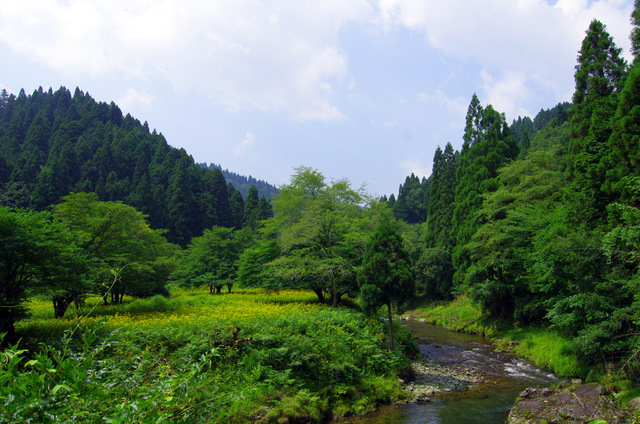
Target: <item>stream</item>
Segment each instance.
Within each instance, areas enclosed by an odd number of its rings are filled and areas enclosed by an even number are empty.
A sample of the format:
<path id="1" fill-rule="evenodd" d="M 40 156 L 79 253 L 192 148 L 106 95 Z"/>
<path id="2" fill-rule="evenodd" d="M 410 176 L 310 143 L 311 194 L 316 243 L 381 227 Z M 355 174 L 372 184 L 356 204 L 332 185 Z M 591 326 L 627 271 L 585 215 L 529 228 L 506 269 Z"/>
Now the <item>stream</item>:
<path id="1" fill-rule="evenodd" d="M 482 424 L 505 423 L 510 409 L 518 395 L 527 387 L 545 387 L 559 382 L 558 378 L 546 371 L 537 368 L 527 361 L 513 355 L 495 352 L 489 340 L 480 336 L 453 332 L 440 327 L 412 320 L 402 322 L 412 333 L 423 355 L 434 363 L 444 366 L 471 370 L 484 376 L 483 382 L 462 391 L 441 393 L 436 395 L 428 403 L 413 403 L 397 406 L 384 406 L 376 411 L 366 415 L 338 420 L 338 424 L 424 424 L 428 423 L 459 424 L 484 423 Z"/>

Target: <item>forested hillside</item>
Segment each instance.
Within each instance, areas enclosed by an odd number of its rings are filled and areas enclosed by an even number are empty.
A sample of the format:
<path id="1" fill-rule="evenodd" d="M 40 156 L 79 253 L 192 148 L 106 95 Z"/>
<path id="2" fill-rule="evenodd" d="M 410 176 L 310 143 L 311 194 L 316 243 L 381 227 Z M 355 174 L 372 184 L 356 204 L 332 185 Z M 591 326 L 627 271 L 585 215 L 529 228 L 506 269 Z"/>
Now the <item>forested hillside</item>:
<path id="1" fill-rule="evenodd" d="M 267 217 L 271 212 L 266 197 L 258 198 L 258 193 L 250 190 L 250 184 L 243 184 L 242 195 L 226 182 L 219 168 L 206 169 L 195 164 L 192 157 L 184 150 L 171 147 L 162 135 L 129 115 L 124 116 L 117 105 L 97 102 L 88 94 L 76 89 L 73 95 L 66 88 L 62 87 L 56 91 L 39 89 L 27 96 L 23 89 L 17 97 L 3 91 L 0 106 L 0 205 L 43 210 L 61 201 L 61 197 L 72 192 L 96 192 L 100 201 L 122 201 L 147 215 L 152 228 L 168 230 L 167 237 L 169 241 L 184 246 L 193 238 L 214 225 L 239 228 L 254 211 L 245 211 L 245 199 L 254 208 L 261 208 L 260 216 Z M 272 191 L 266 190 L 268 198 Z"/>
<path id="2" fill-rule="evenodd" d="M 222 169 L 221 165 L 212 163 L 208 164 L 204 163 L 199 165 L 211 170 L 215 168 L 220 169 L 227 182 L 232 184 L 236 190 L 238 190 L 244 198 L 249 194 L 249 190 L 253 185 L 258 190 L 258 194 L 261 198 L 263 196 L 268 200 L 273 200 L 274 196 L 279 192 L 276 187 L 262 180 L 258 180 L 250 175 L 248 176 L 240 175 L 227 169 Z"/>
<path id="3" fill-rule="evenodd" d="M 573 101 L 542 111 L 533 119 L 520 117 L 509 126 L 504 117 L 490 105 L 483 106 L 474 94 L 468 109 L 462 150 L 455 153 L 450 143 L 435 152 L 432 176 L 421 181 L 411 174 L 401 186 L 397 198 L 392 194 L 388 200 L 396 217 L 406 222 L 413 241 L 414 273 L 418 293 L 425 299 L 447 299 L 467 293 L 491 317 L 505 318 L 521 324 L 546 324 L 574 339 L 577 353 L 585 364 L 615 362 L 637 351 L 640 316 L 638 263 L 640 247 L 640 69 L 637 55 L 640 38 L 635 18 L 636 29 L 632 35 L 634 61 L 629 67 L 601 21 L 592 20 L 578 54 Z"/>

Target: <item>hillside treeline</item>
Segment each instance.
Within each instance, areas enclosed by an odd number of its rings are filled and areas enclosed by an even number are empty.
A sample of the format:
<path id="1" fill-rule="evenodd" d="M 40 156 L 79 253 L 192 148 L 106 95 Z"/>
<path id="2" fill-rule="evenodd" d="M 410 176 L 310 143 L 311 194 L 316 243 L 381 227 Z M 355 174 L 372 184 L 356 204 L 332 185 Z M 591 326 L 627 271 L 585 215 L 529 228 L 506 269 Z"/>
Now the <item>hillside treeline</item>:
<path id="1" fill-rule="evenodd" d="M 38 210 L 44 210 L 60 202 L 62 197 L 72 192 L 95 192 L 101 201 L 122 201 L 148 216 L 148 221 L 152 228 L 168 230 L 166 237 L 171 242 L 185 247 L 193 237 L 202 235 L 203 231 L 214 226 L 241 228 L 255 211 L 245 211 L 245 200 L 250 204 L 250 208 L 259 208 L 261 218 L 270 215 L 270 206 L 264 195 L 258 198 L 258 192 L 245 185 L 242 194 L 226 181 L 219 168 L 206 169 L 196 164 L 185 150 L 171 147 L 162 135 L 128 114 L 124 116 L 115 103 L 96 102 L 89 94 L 77 89 L 73 94 L 63 86 L 58 91 L 38 89 L 28 96 L 23 90 L 16 96 L 3 91 L 0 97 L 0 205 Z"/>

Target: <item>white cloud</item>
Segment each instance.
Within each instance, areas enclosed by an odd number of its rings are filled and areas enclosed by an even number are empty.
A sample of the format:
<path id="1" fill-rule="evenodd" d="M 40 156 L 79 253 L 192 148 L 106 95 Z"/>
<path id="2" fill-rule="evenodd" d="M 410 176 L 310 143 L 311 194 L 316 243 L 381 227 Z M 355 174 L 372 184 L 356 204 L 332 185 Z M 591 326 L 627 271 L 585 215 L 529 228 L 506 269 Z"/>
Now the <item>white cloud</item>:
<path id="1" fill-rule="evenodd" d="M 151 108 L 153 103 L 156 97 L 152 94 L 140 92 L 134 88 L 129 88 L 123 96 L 118 98 L 115 102 L 122 110 L 130 112 L 140 106 L 147 109 Z"/>
<path id="2" fill-rule="evenodd" d="M 251 132 L 247 132 L 243 140 L 239 145 L 235 147 L 234 152 L 235 154 L 239 156 L 241 155 L 254 143 L 255 139 L 255 135 Z"/>
<path id="3" fill-rule="evenodd" d="M 530 98 L 531 94 L 527 84 L 528 79 L 524 71 L 508 71 L 504 73 L 497 80 L 492 74 L 482 70 L 481 75 L 483 82 L 483 90 L 484 96 L 483 103 L 491 104 L 496 110 L 506 115 L 508 121 L 516 118 L 519 116 L 535 116 L 519 104 L 519 99 Z"/>
<path id="4" fill-rule="evenodd" d="M 412 174 L 412 173 L 420 178 L 424 177 L 428 177 L 431 173 L 431 166 L 425 166 L 420 163 L 415 157 L 409 157 L 400 163 L 400 166 L 406 176 Z"/>
<path id="5" fill-rule="evenodd" d="M 22 0 L 18 2 L 4 2 L 0 10 L 0 41 L 14 50 L 66 75 L 70 76 L 121 74 L 129 78 L 146 80 L 160 76 L 169 81 L 176 89 L 197 91 L 214 99 L 230 110 L 259 110 L 273 112 L 285 112 L 295 119 L 329 121 L 345 118 L 334 102 L 335 89 L 349 87 L 348 60 L 339 43 L 339 29 L 348 22 L 366 20 L 374 11 L 366 0 L 287 1 L 279 0 L 265 2 L 246 0 L 215 2 L 204 0 L 181 1 L 173 0 L 97 0 L 89 2 L 58 0 Z"/>
<path id="6" fill-rule="evenodd" d="M 527 104 L 544 92 L 546 98 L 555 98 L 557 102 L 569 100 L 574 88 L 573 76 L 577 53 L 591 20 L 597 18 L 603 22 L 619 47 L 628 52 L 630 27 L 629 17 L 633 4 L 632 0 L 558 0 L 553 6 L 544 0 L 485 0 L 481 1 L 453 0 L 442 2 L 435 0 L 379 0 L 380 18 L 384 27 L 389 31 L 395 26 L 402 26 L 424 33 L 427 44 L 447 56 L 476 62 L 483 70 L 479 77 L 483 82 L 485 94 L 490 103 L 495 101 L 497 109 L 510 115 L 527 112 Z M 517 100 L 508 100 L 510 89 Z"/>

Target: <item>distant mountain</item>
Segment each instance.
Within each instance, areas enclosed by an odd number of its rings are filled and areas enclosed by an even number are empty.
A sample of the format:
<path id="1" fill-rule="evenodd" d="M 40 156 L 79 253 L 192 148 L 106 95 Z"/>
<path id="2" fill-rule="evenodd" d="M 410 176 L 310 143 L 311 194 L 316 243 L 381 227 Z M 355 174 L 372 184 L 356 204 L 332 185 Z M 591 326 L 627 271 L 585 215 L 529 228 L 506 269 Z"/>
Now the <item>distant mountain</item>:
<path id="1" fill-rule="evenodd" d="M 245 206 L 242 196 L 234 195 L 236 184 L 247 194 L 251 177 L 245 179 L 247 183 L 238 176 L 234 189 L 229 187 L 220 168 L 208 169 L 195 164 L 193 159 L 185 150 L 171 147 L 162 135 L 128 114 L 124 116 L 115 103 L 96 102 L 91 96 L 77 88 L 73 94 L 62 86 L 58 91 L 38 89 L 28 96 L 22 89 L 17 97 L 2 90 L 0 97 L 0 205 L 43 210 L 61 201 L 62 197 L 72 192 L 96 192 L 102 201 L 121 201 L 134 207 L 146 214 L 151 227 L 167 229 L 167 239 L 184 247 L 191 239 L 214 225 L 240 227 L 246 224 L 248 217 L 256 218 L 270 213 L 270 206 L 266 198 L 259 202 L 254 198 Z M 260 205 L 260 213 L 245 210 Z"/>
<path id="2" fill-rule="evenodd" d="M 262 180 L 257 180 L 250 175 L 247 178 L 246 176 L 237 174 L 226 169 L 222 169 L 221 165 L 203 163 L 199 163 L 199 165 L 207 169 L 212 170 L 215 168 L 220 169 L 226 181 L 232 183 L 235 189 L 240 191 L 243 197 L 246 198 L 251 186 L 255 186 L 257 188 L 259 196 L 263 196 L 268 200 L 273 200 L 274 195 L 278 194 L 278 188 Z"/>

